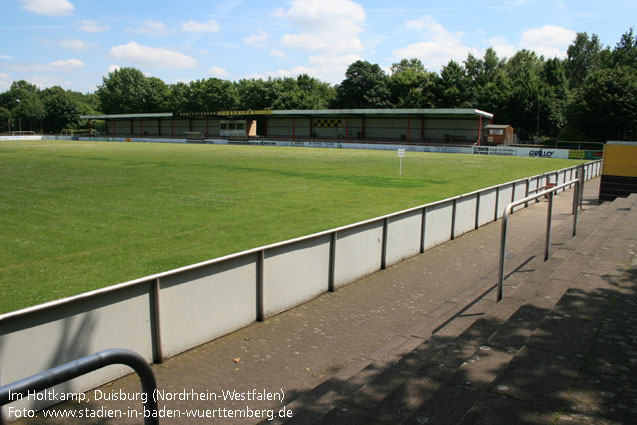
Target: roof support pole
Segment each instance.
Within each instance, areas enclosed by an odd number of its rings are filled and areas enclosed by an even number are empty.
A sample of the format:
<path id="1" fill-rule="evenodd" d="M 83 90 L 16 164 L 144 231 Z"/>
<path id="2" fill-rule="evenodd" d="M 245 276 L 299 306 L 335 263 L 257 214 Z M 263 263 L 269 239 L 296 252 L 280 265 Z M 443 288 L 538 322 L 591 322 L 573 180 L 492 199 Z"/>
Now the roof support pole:
<path id="1" fill-rule="evenodd" d="M 133 136 L 133 118 L 131 118 L 130 123 L 130 130 L 129 135 L 132 136 Z"/>
<path id="2" fill-rule="evenodd" d="M 91 134 L 91 120 L 89 119 L 87 120 L 88 130 L 88 135 L 90 138 Z"/>
<path id="3" fill-rule="evenodd" d="M 407 143 L 410 143 L 410 116 L 408 116 L 407 119 Z"/>
<path id="4" fill-rule="evenodd" d="M 479 116 L 478 128 L 478 132 L 477 145 L 479 146 L 481 145 L 481 141 L 482 123 L 482 116 Z"/>
<path id="5" fill-rule="evenodd" d="M 365 118 L 363 115 L 361 118 L 361 139 L 365 139 Z"/>
<path id="6" fill-rule="evenodd" d="M 345 139 L 347 143 L 349 140 L 349 117 L 346 117 L 346 124 Z"/>
<path id="7" fill-rule="evenodd" d="M 143 121 L 140 117 L 140 137 L 143 137 Z"/>
<path id="8" fill-rule="evenodd" d="M 174 120 L 171 116 L 171 138 L 174 138 Z"/>
<path id="9" fill-rule="evenodd" d="M 420 137 L 421 141 L 424 141 L 424 124 L 425 120 L 424 116 L 422 117 L 421 118 L 421 126 Z"/>
<path id="10" fill-rule="evenodd" d="M 210 137 L 209 136 L 209 120 L 210 119 L 206 118 L 206 138 Z M 246 121 L 247 123 L 247 120 Z"/>
<path id="11" fill-rule="evenodd" d="M 292 120 L 292 141 L 295 141 L 295 117 L 293 117 Z"/>

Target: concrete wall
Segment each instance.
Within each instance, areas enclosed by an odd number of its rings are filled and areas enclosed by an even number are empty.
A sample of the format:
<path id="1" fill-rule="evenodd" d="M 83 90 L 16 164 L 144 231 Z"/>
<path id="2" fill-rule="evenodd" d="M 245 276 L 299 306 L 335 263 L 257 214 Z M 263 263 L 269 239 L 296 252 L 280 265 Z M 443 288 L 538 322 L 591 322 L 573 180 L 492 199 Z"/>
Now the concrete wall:
<path id="1" fill-rule="evenodd" d="M 263 247 L 151 276 L 0 316 L 0 384 L 7 384 L 69 361 L 108 348 L 127 348 L 140 353 L 148 362 L 161 360 L 305 302 L 333 288 L 339 288 L 378 270 L 452 239 L 494 220 L 512 200 L 523 198 L 527 191 L 545 183 L 544 175 L 481 190 L 477 192 L 297 239 Z M 109 367 L 63 385 L 66 391 L 84 391 L 129 372 L 125 367 Z M 601 169 L 597 162 L 586 165 L 588 177 L 598 176 Z M 557 174 L 565 176 L 573 172 L 564 170 Z M 15 407 L 25 407 L 21 401 Z"/>
<path id="2" fill-rule="evenodd" d="M 475 229 L 476 225 L 477 201 L 477 193 L 458 199 L 456 202 L 456 209 L 454 229 L 454 238 Z"/>
<path id="3" fill-rule="evenodd" d="M 334 282 L 335 288 L 337 288 L 358 280 L 361 276 L 365 276 L 374 272 L 381 268 L 381 262 L 383 230 L 383 220 L 374 222 L 351 228 L 337 232 L 337 243 L 335 253 L 335 269 Z"/>

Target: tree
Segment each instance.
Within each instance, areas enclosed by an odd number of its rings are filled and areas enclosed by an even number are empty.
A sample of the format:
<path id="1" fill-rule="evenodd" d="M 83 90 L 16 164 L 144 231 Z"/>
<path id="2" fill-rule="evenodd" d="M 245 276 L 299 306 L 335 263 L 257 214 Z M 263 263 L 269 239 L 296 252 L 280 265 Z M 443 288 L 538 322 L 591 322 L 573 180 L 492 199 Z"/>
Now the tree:
<path id="1" fill-rule="evenodd" d="M 53 87 L 43 90 L 41 95 L 46 113 L 44 127 L 45 131 L 57 133 L 66 128 L 77 128 L 80 122 L 80 110 L 76 101 L 63 89 L 57 85 Z"/>
<path id="2" fill-rule="evenodd" d="M 388 108 L 392 106 L 391 99 L 391 93 L 388 86 L 388 77 L 378 64 L 372 64 L 366 61 L 359 60 L 350 65 L 346 71 L 345 78 L 336 89 L 336 98 L 333 105 L 342 108 Z"/>
<path id="3" fill-rule="evenodd" d="M 11 111 L 7 108 L 0 106 L 0 132 L 8 132 L 11 128 Z"/>
<path id="4" fill-rule="evenodd" d="M 38 124 L 45 118 L 46 114 L 45 108 L 43 103 L 40 99 L 37 94 L 26 94 L 19 100 L 19 104 L 13 109 L 12 113 L 18 120 L 19 129 L 24 130 L 28 129 L 32 131 L 38 130 L 39 128 Z"/>
<path id="5" fill-rule="evenodd" d="M 469 106 L 471 93 L 469 89 L 470 84 L 470 80 L 466 78 L 465 71 L 460 64 L 451 59 L 442 69 L 440 73 L 440 77 L 436 82 L 436 106 L 443 108 L 456 108 Z"/>
<path id="6" fill-rule="evenodd" d="M 625 66 L 635 68 L 637 68 L 637 38 L 633 33 L 632 27 L 630 30 L 623 34 L 619 42 L 610 55 L 610 66 Z"/>
<path id="7" fill-rule="evenodd" d="M 277 85 L 277 91 L 279 94 L 273 104 L 273 109 L 326 109 L 335 96 L 335 90 L 330 84 L 322 82 L 306 74 L 302 74 L 294 78 L 287 77 L 282 79 L 273 80 L 272 83 Z"/>
<path id="8" fill-rule="evenodd" d="M 100 99 L 102 112 L 110 114 L 123 113 L 156 112 L 166 111 L 168 108 L 168 98 L 170 91 L 164 82 L 157 78 L 153 77 L 146 77 L 140 70 L 133 68 L 122 68 L 112 72 L 106 77 L 103 78 L 103 84 L 99 85 L 96 93 Z"/>
<path id="9" fill-rule="evenodd" d="M 389 78 L 389 87 L 391 94 L 391 103 L 400 108 L 430 108 L 434 106 L 433 85 L 437 77 L 435 73 L 426 71 L 425 67 L 419 59 L 412 58 L 408 60 L 404 59 L 397 63 L 394 63 L 391 67 L 391 75 Z"/>
<path id="10" fill-rule="evenodd" d="M 616 66 L 611 68 L 599 69 L 588 76 L 576 94 L 569 108 L 569 114 L 571 122 L 575 127 L 581 129 L 589 140 L 601 141 L 616 140 L 635 140 L 637 136 L 637 71 L 633 68 L 626 66 Z"/>
<path id="11" fill-rule="evenodd" d="M 565 64 L 565 73 L 571 88 L 576 88 L 580 86 L 588 74 L 594 71 L 599 66 L 600 60 L 600 53 L 602 49 L 598 36 L 594 34 L 589 38 L 587 32 L 578 33 L 574 41 L 567 49 L 567 58 Z"/>
<path id="12" fill-rule="evenodd" d="M 540 98 L 541 100 L 538 121 L 538 126 L 541 133 L 545 136 L 552 137 L 556 137 L 560 132 L 566 123 L 566 109 L 568 98 L 568 86 L 563 63 L 559 58 L 554 58 L 545 62 L 540 75 Z"/>
<path id="13" fill-rule="evenodd" d="M 516 126 L 516 131 L 522 140 L 528 140 L 536 137 L 539 123 L 540 110 L 543 102 L 542 95 L 540 74 L 543 68 L 543 59 L 537 57 L 535 53 L 527 50 L 520 50 L 506 62 L 505 71 L 510 82 L 510 90 L 504 110 L 504 121 Z"/>
<path id="14" fill-rule="evenodd" d="M 237 89 L 240 101 L 240 109 L 245 110 L 269 110 L 274 109 L 274 104 L 278 95 L 278 88 L 275 82 L 271 78 L 267 80 L 255 79 L 241 79 L 237 85 Z"/>

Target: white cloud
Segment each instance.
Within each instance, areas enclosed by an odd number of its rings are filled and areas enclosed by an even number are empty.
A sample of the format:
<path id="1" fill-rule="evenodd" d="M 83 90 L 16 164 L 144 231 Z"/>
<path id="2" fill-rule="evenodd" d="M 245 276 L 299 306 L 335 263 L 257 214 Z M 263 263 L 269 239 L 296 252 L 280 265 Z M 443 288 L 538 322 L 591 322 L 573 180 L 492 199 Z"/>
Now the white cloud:
<path id="1" fill-rule="evenodd" d="M 66 39 L 58 41 L 58 45 L 60 46 L 76 52 L 85 51 L 95 47 L 98 43 L 90 43 L 82 40 L 74 39 Z"/>
<path id="2" fill-rule="evenodd" d="M 211 19 L 207 22 L 202 23 L 194 21 L 190 21 L 182 23 L 182 31 L 191 32 L 217 32 L 221 29 L 218 23 Z"/>
<path id="3" fill-rule="evenodd" d="M 5 91 L 10 88 L 11 80 L 8 74 L 0 72 L 0 91 Z"/>
<path id="4" fill-rule="evenodd" d="M 108 67 L 108 72 L 109 74 L 116 71 L 118 71 L 122 68 L 118 65 L 114 64 Z"/>
<path id="5" fill-rule="evenodd" d="M 508 57 L 512 57 L 516 53 L 518 49 L 513 45 L 509 43 L 505 37 L 493 37 L 488 40 L 485 44 L 494 49 L 500 58 Z"/>
<path id="6" fill-rule="evenodd" d="M 470 52 L 475 55 L 479 55 L 479 51 L 464 44 L 462 40 L 463 35 L 461 32 L 455 33 L 450 32 L 430 16 L 424 16 L 418 19 L 407 21 L 404 26 L 422 33 L 425 41 L 410 44 L 404 47 L 393 50 L 395 60 L 415 58 L 419 58 L 427 69 L 436 71 L 440 69 L 451 60 L 458 62 L 462 62 Z"/>
<path id="7" fill-rule="evenodd" d="M 257 33 L 243 39 L 244 42 L 246 43 L 257 47 L 262 46 L 269 40 L 269 35 L 265 32 L 263 30 L 259 30 Z"/>
<path id="8" fill-rule="evenodd" d="M 361 57 L 355 54 L 347 54 L 342 56 L 324 55 L 315 55 L 308 58 L 309 65 L 298 66 L 291 69 L 280 69 L 276 71 L 272 71 L 259 74 L 252 74 L 243 78 L 255 78 L 260 79 L 290 77 L 294 77 L 302 74 L 306 74 L 323 81 L 335 84 L 342 82 L 347 68 L 350 64 L 358 60 L 362 60 Z"/>
<path id="9" fill-rule="evenodd" d="M 13 59 L 13 57 L 5 55 L 0 55 L 0 59 L 3 59 L 8 60 Z"/>
<path id="10" fill-rule="evenodd" d="M 361 5 L 350 0 L 294 0 L 290 9 L 281 14 L 303 32 L 286 34 L 280 39 L 284 45 L 305 50 L 338 53 L 357 51 L 363 50 L 363 46 L 359 38 L 359 33 L 363 31 L 362 24 L 366 18 L 364 10 Z"/>
<path id="11" fill-rule="evenodd" d="M 228 74 L 227 69 L 226 71 L 223 67 L 214 66 L 208 69 L 208 75 L 215 77 L 221 78 L 222 77 L 226 77 Z"/>
<path id="12" fill-rule="evenodd" d="M 499 57 L 512 57 L 518 50 L 525 49 L 533 51 L 538 55 L 542 55 L 546 58 L 550 58 L 557 57 L 562 58 L 566 57 L 566 50 L 576 37 L 576 32 L 571 30 L 556 26 L 545 26 L 524 31 L 520 36 L 520 41 L 516 46 L 503 37 L 494 37 L 487 40 L 483 40 L 483 43 L 495 49 Z"/>
<path id="13" fill-rule="evenodd" d="M 61 70 L 68 71 L 85 66 L 85 65 L 81 60 L 73 58 L 73 59 L 55 61 L 50 63 L 49 65 L 52 69 L 57 70 Z"/>
<path id="14" fill-rule="evenodd" d="M 142 26 L 138 28 L 132 29 L 128 29 L 129 32 L 136 33 L 153 35 L 162 36 L 167 34 L 167 29 L 165 24 L 161 22 L 157 21 L 149 20 L 145 20 Z"/>
<path id="15" fill-rule="evenodd" d="M 270 55 L 276 57 L 283 59 L 287 58 L 286 54 L 281 51 L 276 49 L 273 49 L 270 51 Z"/>
<path id="16" fill-rule="evenodd" d="M 23 9 L 33 13 L 50 16 L 60 16 L 71 15 L 76 8 L 67 0 L 19 0 L 23 7 Z"/>
<path id="17" fill-rule="evenodd" d="M 73 86 L 73 82 L 65 79 L 54 77 L 35 77 L 30 80 L 34 85 L 41 89 L 54 86 L 59 86 L 69 88 Z"/>
<path id="18" fill-rule="evenodd" d="M 110 27 L 104 25 L 100 25 L 97 21 L 93 20 L 80 20 L 75 23 L 74 26 L 78 30 L 91 33 L 95 33 L 109 31 Z"/>
<path id="19" fill-rule="evenodd" d="M 566 57 L 566 50 L 576 36 L 576 32 L 562 27 L 549 25 L 539 28 L 535 28 L 523 32 L 518 47 L 534 51 L 539 55 L 543 55 L 547 58 L 560 57 Z"/>
<path id="20" fill-rule="evenodd" d="M 79 59 L 71 58 L 73 59 L 61 60 L 56 61 L 46 64 L 37 63 L 33 63 L 26 65 L 21 65 L 19 64 L 11 66 L 15 69 L 22 72 L 41 72 L 45 71 L 49 72 L 53 71 L 60 72 L 71 72 L 86 65 Z"/>
<path id="21" fill-rule="evenodd" d="M 196 66 L 197 62 L 195 58 L 170 49 L 158 48 L 141 45 L 132 41 L 124 45 L 115 46 L 109 50 L 109 56 L 115 59 L 141 66 L 146 66 L 160 68 L 191 68 Z"/>

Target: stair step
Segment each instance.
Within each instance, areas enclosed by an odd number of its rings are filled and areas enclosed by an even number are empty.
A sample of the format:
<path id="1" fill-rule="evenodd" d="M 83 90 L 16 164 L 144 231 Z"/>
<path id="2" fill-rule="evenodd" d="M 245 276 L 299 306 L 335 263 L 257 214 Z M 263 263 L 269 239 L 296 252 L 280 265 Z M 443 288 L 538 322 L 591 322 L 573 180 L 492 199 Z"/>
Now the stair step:
<path id="1" fill-rule="evenodd" d="M 622 270 L 613 270 L 614 264 L 594 260 L 612 241 L 609 235 L 621 226 L 623 220 L 605 217 L 621 215 L 637 223 L 637 215 L 627 215 L 637 200 L 637 195 L 625 200 L 618 200 L 596 208 L 596 217 L 590 214 L 580 221 L 577 238 L 571 238 L 569 226 L 561 226 L 552 236 L 552 257 L 545 263 L 542 258 L 543 240 L 538 240 L 508 261 L 520 264 L 506 281 L 505 298 L 500 304 L 493 301 L 493 278 L 484 277 L 474 286 L 430 314 L 441 324 L 436 327 L 415 327 L 405 334 L 418 334 L 418 338 L 405 337 L 380 349 L 367 364 L 339 381 L 331 380 L 324 388 L 314 407 L 308 406 L 287 424 L 363 424 L 378 425 L 401 424 L 489 424 L 553 422 L 557 411 L 571 412 L 574 401 L 569 399 L 569 389 L 579 378 L 580 371 L 621 376 L 625 371 L 618 365 L 629 363 L 624 345 L 616 350 L 602 347 L 595 337 L 616 326 L 632 326 L 637 334 L 637 308 L 629 297 L 611 319 L 608 314 L 610 303 L 616 302 L 616 293 L 623 290 L 619 283 Z M 610 361 L 585 361 L 590 352 L 603 351 Z M 572 289 L 573 272 L 582 276 L 578 283 L 583 289 Z"/>

